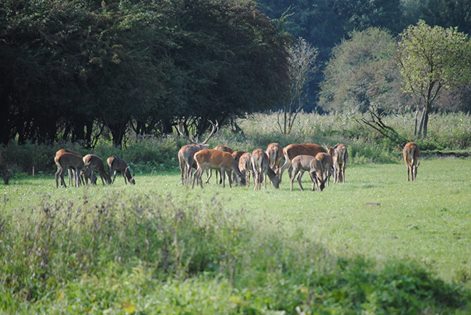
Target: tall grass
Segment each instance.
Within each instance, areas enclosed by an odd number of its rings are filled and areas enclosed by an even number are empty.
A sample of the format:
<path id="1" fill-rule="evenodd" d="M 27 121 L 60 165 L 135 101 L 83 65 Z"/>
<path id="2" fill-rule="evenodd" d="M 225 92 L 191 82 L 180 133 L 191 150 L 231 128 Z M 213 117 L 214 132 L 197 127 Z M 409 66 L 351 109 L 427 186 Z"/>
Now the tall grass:
<path id="1" fill-rule="evenodd" d="M 275 233 L 257 229 L 257 222 L 249 222 L 243 211 L 225 211 L 216 197 L 201 206 L 165 196 L 132 193 L 116 196 L 91 197 L 86 193 L 67 202 L 48 198 L 37 204 L 0 213 L 0 310 L 10 313 L 64 313 L 76 314 L 109 312 L 113 313 L 230 314 L 309 313 L 327 314 L 332 313 L 352 314 L 363 313 L 438 313 L 467 312 L 471 293 L 456 285 L 443 282 L 416 265 L 391 262 L 378 269 L 373 262 L 363 259 L 339 259 L 311 240 L 299 236 L 287 237 L 282 227 Z"/>

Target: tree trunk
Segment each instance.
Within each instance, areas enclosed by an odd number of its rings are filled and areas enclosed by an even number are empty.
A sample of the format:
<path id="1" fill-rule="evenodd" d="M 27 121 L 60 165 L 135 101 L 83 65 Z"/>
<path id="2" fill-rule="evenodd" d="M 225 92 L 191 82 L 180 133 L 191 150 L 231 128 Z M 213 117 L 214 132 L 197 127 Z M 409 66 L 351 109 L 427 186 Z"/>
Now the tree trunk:
<path id="1" fill-rule="evenodd" d="M 427 109 L 424 113 L 424 117 L 423 121 L 424 119 L 423 126 L 423 138 L 426 138 L 427 136 L 428 126 L 429 112 Z"/>

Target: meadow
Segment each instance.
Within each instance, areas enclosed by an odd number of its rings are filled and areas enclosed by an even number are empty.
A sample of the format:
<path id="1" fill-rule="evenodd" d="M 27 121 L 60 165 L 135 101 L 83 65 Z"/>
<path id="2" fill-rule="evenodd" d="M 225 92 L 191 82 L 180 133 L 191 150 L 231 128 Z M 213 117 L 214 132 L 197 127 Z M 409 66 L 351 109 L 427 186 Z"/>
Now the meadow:
<path id="1" fill-rule="evenodd" d="M 348 166 L 345 184 L 330 184 L 323 192 L 309 191 L 308 175 L 304 176 L 304 192 L 296 184 L 291 192 L 285 175 L 279 191 L 270 186 L 259 191 L 244 187 L 222 188 L 213 182 L 202 188 L 182 187 L 177 170 L 137 175 L 135 186 L 124 185 L 123 178 L 117 178 L 115 184 L 107 186 L 56 189 L 53 176 L 24 176 L 13 179 L 10 186 L 2 186 L 0 242 L 0 308 L 7 312 L 32 313 L 96 313 L 249 314 L 329 314 L 333 313 L 352 314 L 401 314 L 469 313 L 471 304 L 471 160 L 454 158 L 422 158 L 417 182 L 408 182 L 405 167 L 399 161 L 383 164 L 362 163 Z"/>

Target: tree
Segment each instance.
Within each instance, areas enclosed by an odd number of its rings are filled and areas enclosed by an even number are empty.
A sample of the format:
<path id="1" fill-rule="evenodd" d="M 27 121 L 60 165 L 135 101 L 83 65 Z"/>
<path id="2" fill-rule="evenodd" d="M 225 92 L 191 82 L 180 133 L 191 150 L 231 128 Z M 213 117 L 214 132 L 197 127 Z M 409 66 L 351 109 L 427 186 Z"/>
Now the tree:
<path id="1" fill-rule="evenodd" d="M 443 89 L 451 88 L 469 83 L 471 79 L 471 44 L 466 34 L 460 32 L 455 28 L 445 28 L 437 26 L 432 27 L 420 20 L 416 25 L 408 27 L 401 35 L 401 39 L 399 43 L 399 62 L 404 91 L 412 95 L 416 99 L 415 135 L 419 137 L 426 137 L 429 113 L 433 111 L 435 102 Z"/>
<path id="2" fill-rule="evenodd" d="M 398 104 L 405 102 L 400 92 L 400 75 L 395 62 L 396 42 L 388 32 L 377 28 L 371 28 L 360 32 L 353 32 L 350 39 L 344 41 L 333 49 L 332 56 L 326 67 L 324 74 L 325 79 L 321 85 L 319 104 L 325 111 L 344 112 L 367 112 L 372 105 L 386 112 L 396 112 L 399 108 Z"/>
<path id="3" fill-rule="evenodd" d="M 288 135 L 291 131 L 297 116 L 304 106 L 306 99 L 306 90 L 312 76 L 316 69 L 315 61 L 318 53 L 316 49 L 309 44 L 302 38 L 298 38 L 294 45 L 289 48 L 288 53 L 290 88 L 290 93 L 286 104 L 282 108 L 281 113 L 278 114 L 277 118 L 277 122 L 281 132 Z"/>

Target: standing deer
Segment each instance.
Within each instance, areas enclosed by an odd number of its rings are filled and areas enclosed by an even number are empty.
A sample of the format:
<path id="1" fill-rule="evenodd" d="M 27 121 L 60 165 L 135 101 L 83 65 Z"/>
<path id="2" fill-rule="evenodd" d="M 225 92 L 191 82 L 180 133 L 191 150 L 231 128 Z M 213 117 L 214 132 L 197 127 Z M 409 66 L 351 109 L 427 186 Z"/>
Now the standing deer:
<path id="1" fill-rule="evenodd" d="M 321 192 L 325 187 L 325 185 L 331 175 L 333 166 L 332 159 L 329 153 L 321 152 L 316 154 L 315 158 L 311 161 L 311 165 L 310 172 L 317 183 L 319 188 Z"/>
<path id="2" fill-rule="evenodd" d="M 420 165 L 419 160 L 420 151 L 416 143 L 412 142 L 407 142 L 409 143 L 406 143 L 403 149 L 403 158 L 407 168 L 408 176 L 408 181 L 413 181 L 416 179 L 418 166 Z"/>
<path id="3" fill-rule="evenodd" d="M 290 190 L 293 191 L 293 184 L 296 177 L 299 184 L 301 190 L 304 190 L 301 181 L 302 181 L 302 177 L 305 171 L 308 171 L 311 178 L 313 184 L 312 189 L 314 192 L 317 181 L 315 177 L 315 173 L 311 173 L 311 167 L 312 161 L 316 158 L 309 155 L 298 155 L 292 159 L 291 164 L 292 162 L 291 181 Z"/>
<path id="4" fill-rule="evenodd" d="M 61 181 L 61 185 L 66 186 L 64 179 L 64 173 L 66 170 L 73 169 L 73 178 L 73 184 L 76 188 L 80 186 L 80 174 L 83 168 L 84 168 L 84 164 L 81 156 L 74 153 L 64 151 L 60 152 L 55 156 L 54 161 L 57 167 L 57 170 L 55 174 L 56 187 L 59 187 L 59 177 Z"/>
<path id="5" fill-rule="evenodd" d="M 269 161 L 269 166 L 279 177 L 281 166 L 281 160 L 283 156 L 283 148 L 278 144 L 280 143 L 271 143 L 267 145 L 266 154 L 267 154 Z"/>
<path id="6" fill-rule="evenodd" d="M 279 188 L 280 179 L 275 173 L 269 166 L 269 162 L 267 154 L 263 150 L 259 148 L 254 150 L 251 155 L 251 159 L 254 176 L 254 190 L 261 190 L 261 183 L 263 182 L 264 174 L 267 174 L 272 183 L 275 188 Z"/>
<path id="7" fill-rule="evenodd" d="M 236 165 L 240 164 L 239 163 L 240 157 L 245 153 L 247 152 L 243 151 L 234 151 L 233 153 L 232 151 L 232 156 L 235 161 Z M 234 172 L 232 175 L 233 182 L 237 182 L 237 176 Z M 239 169 L 240 171 L 240 166 Z"/>
<path id="8" fill-rule="evenodd" d="M 239 170 L 231 154 L 227 152 L 223 152 L 218 150 L 212 149 L 204 149 L 195 153 L 194 160 L 196 161 L 197 167 L 193 180 L 192 188 L 194 189 L 195 181 L 198 181 L 203 188 L 202 179 L 203 172 L 209 169 L 216 169 L 220 171 L 222 180 L 223 187 L 225 187 L 225 178 L 227 173 L 230 187 L 232 187 L 231 171 L 234 171 L 237 175 L 240 182 L 243 186 L 245 184 L 245 180 Z"/>
<path id="9" fill-rule="evenodd" d="M 209 134 L 206 139 L 202 142 L 197 141 L 200 139 L 194 137 L 190 138 L 191 137 L 186 136 L 181 125 L 178 125 L 176 129 L 179 135 L 185 138 L 190 143 L 181 147 L 178 153 L 178 157 L 181 174 L 182 185 L 189 184 L 192 176 L 192 168 L 196 168 L 194 157 L 195 153 L 201 150 L 206 149 L 210 146 L 207 143 L 214 134 L 218 129 L 218 122 L 214 123 L 211 122 L 212 128 Z"/>
<path id="10" fill-rule="evenodd" d="M 57 150 L 55 154 L 54 161 L 57 166 L 57 161 L 60 156 L 64 153 L 71 153 L 81 157 L 81 154 L 71 150 L 63 148 Z M 73 180 L 75 176 L 73 168 L 69 168 L 68 170 L 67 168 L 68 173 L 69 183 L 69 185 L 73 185 Z M 79 173 L 79 177 L 82 183 L 82 181 Z M 60 183 L 63 184 L 65 187 L 65 181 L 64 183 Z"/>
<path id="11" fill-rule="evenodd" d="M 244 152 L 240 157 L 238 162 L 238 166 L 239 170 L 244 177 L 246 182 L 246 186 L 249 187 L 250 185 L 250 178 L 252 171 L 251 154 L 248 152 Z"/>
<path id="12" fill-rule="evenodd" d="M 314 157 L 317 153 L 322 152 L 328 152 L 325 148 L 318 144 L 310 143 L 304 144 L 291 144 L 283 148 L 283 153 L 285 160 L 285 162 L 281 168 L 280 175 L 280 181 L 284 171 L 289 168 L 289 175 L 291 175 L 291 160 L 295 157 L 299 155 L 309 155 Z"/>
<path id="13" fill-rule="evenodd" d="M 129 183 L 134 185 L 135 183 L 135 178 L 132 176 L 131 171 L 127 163 L 123 160 L 116 156 L 111 156 L 107 158 L 107 163 L 110 169 L 110 173 L 113 177 L 111 182 L 114 183 L 117 173 L 117 172 L 121 172 L 124 178 L 125 184 Z"/>
<path id="14" fill-rule="evenodd" d="M 214 149 L 222 152 L 226 152 L 231 154 L 235 151 L 229 147 L 225 145 L 217 145 Z M 222 179 L 221 177 L 218 181 L 218 176 L 219 172 L 216 168 L 216 181 L 220 184 L 222 183 Z M 210 169 L 209 172 L 209 174 L 206 181 L 206 184 L 210 182 L 209 181 L 212 176 L 212 169 Z"/>
<path id="15" fill-rule="evenodd" d="M 88 154 L 83 157 L 83 161 L 86 169 L 87 168 L 89 170 L 90 174 L 86 174 L 92 179 L 92 184 L 93 182 L 93 171 L 97 171 L 102 181 L 103 185 L 107 184 L 111 184 L 111 178 L 106 171 L 104 165 L 103 161 L 101 158 L 94 154 Z M 96 184 L 96 180 L 95 178 L 95 183 L 93 184 Z"/>
<path id="16" fill-rule="evenodd" d="M 348 158 L 348 152 L 346 146 L 343 144 L 338 144 L 333 147 L 334 148 L 329 148 L 329 153 L 332 157 L 334 173 L 334 182 L 336 183 L 340 183 L 345 182 L 345 170 Z"/>

